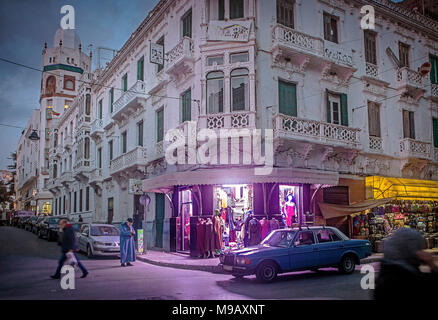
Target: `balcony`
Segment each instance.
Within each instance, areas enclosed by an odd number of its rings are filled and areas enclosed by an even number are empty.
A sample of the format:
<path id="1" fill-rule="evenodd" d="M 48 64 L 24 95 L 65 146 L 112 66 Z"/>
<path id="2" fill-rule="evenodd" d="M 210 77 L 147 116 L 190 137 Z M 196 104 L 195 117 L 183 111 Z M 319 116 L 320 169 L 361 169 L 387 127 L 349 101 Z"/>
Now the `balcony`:
<path id="1" fill-rule="evenodd" d="M 95 184 L 99 183 L 103 181 L 103 173 L 102 169 L 95 168 L 91 170 L 89 176 L 89 183 L 91 184 Z"/>
<path id="2" fill-rule="evenodd" d="M 182 75 L 187 75 L 193 71 L 194 59 L 194 44 L 193 40 L 185 36 L 175 47 L 166 54 L 167 58 L 166 67 L 166 73 L 172 77 L 177 78 Z"/>
<path id="3" fill-rule="evenodd" d="M 67 171 L 63 173 L 62 174 L 59 179 L 61 184 L 65 185 L 69 185 L 67 184 L 74 182 L 74 177 L 73 179 L 72 173 L 71 171 Z"/>
<path id="4" fill-rule="evenodd" d="M 103 124 L 103 120 L 101 119 L 97 119 L 92 123 L 91 128 L 90 135 L 92 139 L 101 138 L 104 132 Z"/>
<path id="5" fill-rule="evenodd" d="M 425 87 L 424 83 L 423 78 L 420 73 L 410 69 L 407 67 L 403 67 L 398 70 L 396 76 L 396 88 L 401 91 L 406 91 L 412 95 L 415 100 L 417 100 L 423 95 L 425 91 Z"/>
<path id="6" fill-rule="evenodd" d="M 246 111 L 244 112 L 223 113 L 217 114 L 213 114 L 203 115 L 199 116 L 199 128 L 216 129 L 242 129 L 246 128 L 251 129 L 255 129 L 256 125 L 256 113 L 252 111 Z"/>
<path id="7" fill-rule="evenodd" d="M 120 121 L 129 117 L 130 114 L 135 113 L 138 109 L 143 108 L 143 104 L 145 103 L 147 95 L 145 89 L 146 89 L 145 82 L 138 80 L 130 89 L 123 93 L 121 97 L 113 104 L 113 109 L 112 118 L 116 121 Z"/>
<path id="8" fill-rule="evenodd" d="M 438 162 L 438 148 L 434 148 L 433 160 L 436 162 Z"/>
<path id="9" fill-rule="evenodd" d="M 431 143 L 427 142 L 424 142 L 408 138 L 407 138 L 400 140 L 400 151 L 401 157 L 407 159 L 407 158 L 430 159 L 431 157 L 431 147 L 432 149 Z"/>
<path id="10" fill-rule="evenodd" d="M 73 168 L 73 174 L 74 178 L 80 180 L 84 178 L 88 178 L 88 175 L 91 169 L 91 162 L 90 160 L 83 159 L 76 161 L 76 162 Z"/>
<path id="11" fill-rule="evenodd" d="M 294 117 L 279 114 L 274 119 L 274 137 L 286 139 L 293 139 L 316 143 L 333 145 L 350 148 L 358 149 L 360 144 L 359 139 L 359 135 L 360 129 L 352 128 L 340 125 L 310 120 L 301 119 Z"/>
<path id="12" fill-rule="evenodd" d="M 383 150 L 383 141 L 381 137 L 369 136 L 369 150 L 372 152 L 381 153 Z"/>
<path id="13" fill-rule="evenodd" d="M 123 173 L 129 174 L 130 173 L 134 173 L 137 171 L 144 172 L 144 168 L 148 161 L 145 147 L 138 146 L 133 150 L 122 155 L 112 160 L 110 164 L 110 174 L 113 175 Z"/>
<path id="14" fill-rule="evenodd" d="M 61 188 L 61 183 L 59 178 L 50 178 L 48 185 L 48 189 L 51 190 L 57 190 Z"/>
<path id="15" fill-rule="evenodd" d="M 282 57 L 289 59 L 296 67 L 302 71 L 308 66 L 318 69 L 324 74 L 328 72 L 338 75 L 343 78 L 348 79 L 356 70 L 354 65 L 352 53 L 342 46 L 298 31 L 278 24 L 274 27 L 273 36 L 273 51 L 274 61 L 280 61 Z"/>
<path id="16" fill-rule="evenodd" d="M 366 76 L 375 79 L 380 80 L 379 73 L 379 71 L 378 66 L 371 63 L 366 62 L 365 71 Z"/>
<path id="17" fill-rule="evenodd" d="M 436 99 L 434 100 L 438 100 L 438 84 L 430 83 L 430 95 L 429 95 L 430 97 Z"/>
<path id="18" fill-rule="evenodd" d="M 70 150 L 73 144 L 73 140 L 71 136 L 67 136 L 64 140 L 64 147 L 66 150 Z"/>

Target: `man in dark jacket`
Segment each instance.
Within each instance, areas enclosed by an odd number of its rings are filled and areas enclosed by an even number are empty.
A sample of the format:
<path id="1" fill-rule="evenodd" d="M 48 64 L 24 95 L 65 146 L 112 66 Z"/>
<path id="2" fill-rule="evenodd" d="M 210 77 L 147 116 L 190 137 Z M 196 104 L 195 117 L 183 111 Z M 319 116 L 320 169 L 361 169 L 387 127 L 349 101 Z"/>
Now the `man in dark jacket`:
<path id="1" fill-rule="evenodd" d="M 384 259 L 382 260 L 380 272 L 376 282 L 376 286 L 374 294 L 375 299 L 385 301 L 389 300 L 408 301 L 423 301 L 430 300 L 435 298 L 434 291 L 438 285 L 438 267 L 434 262 L 433 256 L 429 253 L 423 250 L 425 246 L 425 239 L 418 231 L 406 228 L 401 228 L 389 237 L 384 243 Z M 419 268 L 421 264 L 430 267 L 430 273 L 421 272 Z"/>
<path id="2" fill-rule="evenodd" d="M 82 274 L 81 278 L 85 278 L 88 274 L 87 270 L 76 256 L 76 252 L 78 249 L 77 245 L 77 241 L 74 229 L 73 229 L 72 225 L 68 224 L 66 219 L 61 219 L 59 223 L 61 228 L 63 229 L 62 235 L 61 248 L 62 253 L 59 259 L 57 269 L 54 275 L 51 276 L 51 278 L 56 279 L 60 279 L 60 273 L 63 266 L 67 258 L 66 255 L 68 252 L 72 252 L 75 256 L 78 263 L 78 266 L 81 270 L 83 274 Z"/>

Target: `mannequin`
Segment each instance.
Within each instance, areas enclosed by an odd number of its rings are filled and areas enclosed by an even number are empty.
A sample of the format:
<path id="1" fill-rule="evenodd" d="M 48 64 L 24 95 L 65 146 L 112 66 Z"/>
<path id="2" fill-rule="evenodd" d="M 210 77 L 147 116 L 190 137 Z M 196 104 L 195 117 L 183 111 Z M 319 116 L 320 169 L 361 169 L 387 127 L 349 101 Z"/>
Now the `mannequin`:
<path id="1" fill-rule="evenodd" d="M 206 230 L 205 231 L 205 244 L 204 242 L 205 253 L 204 257 L 207 258 L 213 257 L 214 243 L 214 228 L 213 223 L 211 218 L 207 218 L 205 225 Z"/>
<path id="2" fill-rule="evenodd" d="M 295 199 L 293 193 L 294 192 L 292 192 L 287 195 L 286 200 L 287 201 L 283 204 L 282 213 L 283 219 L 286 220 L 285 223 L 287 227 L 291 227 L 292 223 L 296 223 L 296 208 Z"/>
<path id="3" fill-rule="evenodd" d="M 268 220 L 265 217 L 259 221 L 261 230 L 261 240 L 265 239 L 268 234 L 269 234 L 270 230 L 270 221 Z"/>

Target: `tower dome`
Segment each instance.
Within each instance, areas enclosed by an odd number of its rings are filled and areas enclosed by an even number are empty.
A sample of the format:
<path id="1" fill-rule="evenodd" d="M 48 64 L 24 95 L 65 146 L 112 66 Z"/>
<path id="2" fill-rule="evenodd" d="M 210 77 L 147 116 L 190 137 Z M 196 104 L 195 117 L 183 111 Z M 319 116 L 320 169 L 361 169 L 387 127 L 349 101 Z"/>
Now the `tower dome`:
<path id="1" fill-rule="evenodd" d="M 53 47 L 59 47 L 61 39 L 62 41 L 62 46 L 68 48 L 74 49 L 75 50 L 79 50 L 79 47 L 81 42 L 79 37 L 75 31 L 74 29 L 65 29 L 59 28 L 55 34 L 54 39 Z"/>

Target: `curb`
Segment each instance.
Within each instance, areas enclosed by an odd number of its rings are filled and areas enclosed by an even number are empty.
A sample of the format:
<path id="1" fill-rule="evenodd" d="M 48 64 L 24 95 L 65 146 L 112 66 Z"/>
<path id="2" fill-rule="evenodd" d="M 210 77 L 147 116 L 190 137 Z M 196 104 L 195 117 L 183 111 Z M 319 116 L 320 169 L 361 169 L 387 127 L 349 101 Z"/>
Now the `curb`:
<path id="1" fill-rule="evenodd" d="M 139 260 L 153 265 L 167 267 L 178 269 L 191 270 L 204 271 L 212 273 L 221 274 L 225 274 L 220 266 L 221 265 L 213 266 L 191 265 L 177 264 L 175 263 L 163 262 L 149 259 L 145 257 L 138 255 L 136 258 Z"/>

